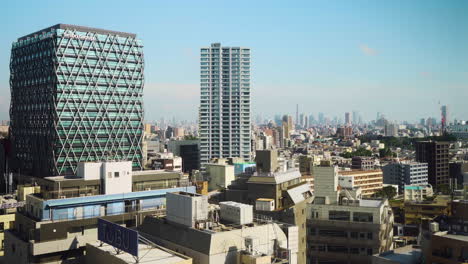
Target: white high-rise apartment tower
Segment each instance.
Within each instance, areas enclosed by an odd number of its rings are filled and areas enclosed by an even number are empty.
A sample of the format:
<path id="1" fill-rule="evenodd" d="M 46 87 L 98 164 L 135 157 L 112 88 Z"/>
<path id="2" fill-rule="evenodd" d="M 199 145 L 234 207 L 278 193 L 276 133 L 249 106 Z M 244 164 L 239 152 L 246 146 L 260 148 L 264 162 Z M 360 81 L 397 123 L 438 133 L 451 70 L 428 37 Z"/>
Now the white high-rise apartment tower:
<path id="1" fill-rule="evenodd" d="M 209 162 L 213 158 L 219 158 L 238 157 L 242 158 L 246 161 L 250 160 L 251 154 L 251 129 L 250 80 L 250 49 L 241 47 L 222 47 L 220 43 L 214 43 L 209 47 L 201 48 L 201 88 L 199 120 L 200 148 L 200 160 L 202 165 Z"/>

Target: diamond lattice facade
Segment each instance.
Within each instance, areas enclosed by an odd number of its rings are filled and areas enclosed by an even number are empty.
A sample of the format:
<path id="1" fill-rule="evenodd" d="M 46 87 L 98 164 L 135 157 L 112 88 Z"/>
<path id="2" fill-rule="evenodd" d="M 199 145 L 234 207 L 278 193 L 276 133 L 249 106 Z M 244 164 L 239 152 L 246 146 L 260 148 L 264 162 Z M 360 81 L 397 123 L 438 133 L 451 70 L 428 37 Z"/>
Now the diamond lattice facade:
<path id="1" fill-rule="evenodd" d="M 215 43 L 208 47 L 201 48 L 201 97 L 199 118 L 200 142 L 200 155 L 202 164 L 208 163 L 212 158 L 217 158 L 240 157 L 247 161 L 251 159 L 250 88 L 250 49 L 238 47 L 222 47 L 220 43 Z"/>
<path id="2" fill-rule="evenodd" d="M 10 108 L 11 132 L 14 153 L 21 171 L 39 176 L 76 174 L 77 162 L 115 160 L 125 160 L 132 161 L 134 170 L 142 169 L 143 106 L 142 101 L 144 77 L 143 45 L 134 34 L 69 25 L 59 24 L 18 39 L 12 46 L 10 69 L 11 104 Z"/>

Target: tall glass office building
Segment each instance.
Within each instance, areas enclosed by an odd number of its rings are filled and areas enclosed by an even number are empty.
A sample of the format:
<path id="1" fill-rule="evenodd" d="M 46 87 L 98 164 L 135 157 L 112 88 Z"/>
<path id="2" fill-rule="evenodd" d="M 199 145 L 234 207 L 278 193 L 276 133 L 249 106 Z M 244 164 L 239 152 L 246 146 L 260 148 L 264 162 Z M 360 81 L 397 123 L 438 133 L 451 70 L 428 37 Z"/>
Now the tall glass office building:
<path id="1" fill-rule="evenodd" d="M 217 158 L 240 157 L 247 161 L 251 159 L 251 126 L 250 121 L 251 117 L 250 102 L 250 49 L 239 47 L 222 47 L 220 43 L 214 43 L 209 47 L 201 48 L 201 97 L 199 117 L 200 151 L 201 164 L 209 163 L 212 158 Z"/>
<path id="2" fill-rule="evenodd" d="M 59 24 L 20 38 L 12 45 L 10 68 L 11 103 L 10 110 L 11 125 L 10 130 L 14 155 L 22 172 L 38 176 L 63 175 L 76 174 L 77 162 L 86 162 L 112 160 L 123 160 L 132 161 L 134 170 L 142 169 L 142 153 L 143 109 L 142 100 L 144 80 L 144 65 L 142 43 L 134 34 L 71 25 Z"/>

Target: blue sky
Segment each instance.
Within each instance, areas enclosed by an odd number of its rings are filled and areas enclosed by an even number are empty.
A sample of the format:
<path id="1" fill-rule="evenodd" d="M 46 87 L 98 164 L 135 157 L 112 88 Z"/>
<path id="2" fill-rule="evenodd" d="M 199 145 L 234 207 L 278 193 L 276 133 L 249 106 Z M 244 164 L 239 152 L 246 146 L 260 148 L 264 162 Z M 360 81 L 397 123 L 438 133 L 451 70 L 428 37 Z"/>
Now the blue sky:
<path id="1" fill-rule="evenodd" d="M 272 116 L 277 113 L 295 113 L 296 103 L 300 105 L 300 111 L 316 116 L 319 111 L 331 116 L 343 117 L 346 111 L 359 110 L 366 120 L 374 119 L 377 111 L 383 113 L 391 120 L 417 120 L 422 117 L 439 117 L 439 101 L 450 106 L 451 116 L 468 120 L 468 1 L 459 0 L 447 1 L 432 0 L 416 1 L 352 1 L 5 1 L 0 12 L 2 35 L 0 39 L 0 119 L 8 119 L 9 95 L 9 61 L 11 44 L 16 38 L 58 23 L 75 24 L 136 33 L 143 40 L 146 64 L 145 115 L 148 120 L 174 116 L 179 119 L 196 119 L 199 100 L 199 48 L 218 41 L 227 46 L 246 46 L 252 48 L 252 100 L 254 115 Z"/>

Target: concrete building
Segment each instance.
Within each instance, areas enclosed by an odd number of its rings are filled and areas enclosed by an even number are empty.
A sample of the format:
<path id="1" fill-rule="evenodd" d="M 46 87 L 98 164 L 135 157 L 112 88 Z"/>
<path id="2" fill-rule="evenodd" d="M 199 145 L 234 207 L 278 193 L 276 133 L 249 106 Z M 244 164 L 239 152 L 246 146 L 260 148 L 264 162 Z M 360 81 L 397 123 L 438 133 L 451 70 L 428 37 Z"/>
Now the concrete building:
<path id="1" fill-rule="evenodd" d="M 433 190 L 431 185 L 427 184 L 425 185 L 405 185 L 404 188 L 404 200 L 407 201 L 424 201 L 425 199 L 433 196 Z"/>
<path id="2" fill-rule="evenodd" d="M 255 159 L 256 163 L 256 169 L 259 173 L 264 172 L 268 173 L 269 172 L 275 172 L 279 170 L 278 157 L 278 152 L 275 150 L 267 150 L 259 151 L 261 150 L 257 151 L 256 150 L 256 155 Z"/>
<path id="3" fill-rule="evenodd" d="M 24 201 L 19 201 L 11 195 L 4 195 L 0 197 L 0 257 L 4 255 L 4 249 L 5 251 L 4 244 L 5 246 L 4 240 L 5 236 L 4 231 L 14 228 L 15 215 L 17 208 L 24 206 Z"/>
<path id="4" fill-rule="evenodd" d="M 142 170 L 143 109 L 144 63 L 142 42 L 134 34 L 73 25 L 58 24 L 19 38 L 12 45 L 10 65 L 11 104 L 10 109 L 11 126 L 10 130 L 14 156 L 19 162 L 16 171 L 36 176 L 75 175 L 78 162 L 114 160 L 132 161 L 131 165 L 134 170 Z M 109 50 L 108 45 L 115 48 Z"/>
<path id="5" fill-rule="evenodd" d="M 348 170 L 339 171 L 339 182 L 342 187 L 345 182 L 352 183 L 352 188 L 357 187 L 361 187 L 362 196 L 367 197 L 371 196 L 383 188 L 383 175 L 382 170 L 379 169 L 375 170 L 354 170 L 346 171 Z M 317 184 L 319 183 L 315 183 L 316 186 L 321 186 Z"/>
<path id="6" fill-rule="evenodd" d="M 436 188 L 440 185 L 450 185 L 449 166 L 449 142 L 427 141 L 420 141 L 415 143 L 416 155 L 416 161 L 423 162 L 428 164 L 428 181 L 432 186 Z"/>
<path id="7" fill-rule="evenodd" d="M 445 264 L 466 263 L 468 262 L 468 209 L 468 201 L 464 200 L 454 200 L 452 204 L 451 216 L 442 218 L 443 222 L 438 219 L 434 221 L 425 221 L 422 225 L 422 239 L 421 244 L 423 251 L 424 263 L 441 263 Z"/>
<path id="8" fill-rule="evenodd" d="M 207 163 L 209 164 L 205 164 L 205 173 L 204 177 L 207 182 L 208 180 L 208 187 L 209 191 L 227 188 L 235 178 L 235 173 L 233 165 L 221 164 Z"/>
<path id="9" fill-rule="evenodd" d="M 375 166 L 375 159 L 372 157 L 358 156 L 354 156 L 356 157 L 352 157 L 352 164 L 351 168 L 353 169 L 360 170 L 374 170 Z"/>
<path id="10" fill-rule="evenodd" d="M 435 217 L 443 215 L 448 216 L 450 212 L 450 197 L 437 196 L 434 201 L 409 201 L 404 203 L 404 223 L 407 225 L 419 225 L 423 219 L 434 219 Z"/>
<path id="11" fill-rule="evenodd" d="M 387 200 L 364 200 L 360 198 L 360 188 L 349 188 L 339 187 L 338 178 L 338 171 L 335 166 L 326 165 L 314 168 L 315 184 L 321 188 L 315 188 L 315 200 L 307 205 L 307 257 L 308 263 L 371 263 L 372 255 L 390 250 L 392 246 L 393 226 L 394 221 L 392 212 Z"/>
<path id="12" fill-rule="evenodd" d="M 265 220 L 252 219 L 248 224 L 232 224 L 233 222 L 238 223 L 243 221 L 224 221 L 221 216 L 229 214 L 224 207 L 218 208 L 205 202 L 200 202 L 204 205 L 197 208 L 183 208 L 182 203 L 197 204 L 193 199 L 200 199 L 200 195 L 187 194 L 182 191 L 173 195 L 173 199 L 167 201 L 167 208 L 176 207 L 175 211 L 179 211 L 178 215 L 182 218 L 175 222 L 167 217 L 146 217 L 143 224 L 138 229 L 141 235 L 157 244 L 192 258 L 194 264 L 211 264 L 224 263 L 228 264 L 255 263 L 279 263 L 272 260 L 276 257 L 281 263 L 306 263 L 298 261 L 297 257 L 298 249 L 298 230 L 296 226 Z M 289 257 L 289 262 L 284 259 Z M 241 214 L 236 217 L 242 218 Z M 205 214 L 206 209 L 210 210 Z"/>
<path id="13" fill-rule="evenodd" d="M 417 184 L 419 185 L 428 184 L 428 164 L 419 162 L 393 162 L 395 163 L 390 163 L 382 167 L 384 184 L 389 184 L 398 185 L 398 188 L 402 193 L 405 185 L 412 185 Z"/>
<path id="14" fill-rule="evenodd" d="M 155 171 L 132 172 L 130 162 L 106 162 L 101 164 L 97 163 L 83 164 L 78 165 L 79 174 L 75 177 L 69 176 L 59 176 L 33 179 L 41 186 L 41 193 L 27 195 L 24 208 L 16 212 L 14 228 L 5 233 L 5 247 L 10 249 L 5 252 L 6 263 L 68 263 L 82 263 L 86 244 L 95 242 L 97 238 L 96 219 L 100 218 L 129 227 L 133 227 L 143 222 L 143 218 L 147 215 L 164 213 L 166 193 L 178 191 L 195 192 L 195 187 L 191 186 L 177 178 L 170 178 L 175 174 Z"/>
<path id="15" fill-rule="evenodd" d="M 101 245 L 101 242 L 86 243 L 86 254 L 84 263 L 89 264 L 101 263 L 112 264 L 131 264 L 135 263 L 135 259 L 133 255 L 125 252 L 121 252 L 117 253 L 114 247 L 107 244 Z M 139 263 L 157 264 L 192 264 L 193 262 L 191 258 L 179 253 L 154 244 L 149 245 L 143 243 L 139 243 L 138 248 L 138 256 L 142 256 Z"/>
<path id="16" fill-rule="evenodd" d="M 199 121 L 201 164 L 209 163 L 213 158 L 241 157 L 245 161 L 250 161 L 251 157 L 251 107 L 250 103 L 251 99 L 250 74 L 250 49 L 241 47 L 222 47 L 220 43 L 214 43 L 209 47 L 205 47 L 201 48 L 201 62 L 200 66 L 201 72 L 201 94 Z"/>
<path id="17" fill-rule="evenodd" d="M 306 182 L 302 180 L 301 175 L 298 169 L 280 170 L 278 165 L 277 154 L 273 149 L 268 151 L 257 151 L 256 159 L 257 165 L 257 172 L 252 175 L 243 175 L 235 180 L 229 187 L 225 193 L 226 200 L 239 202 L 257 206 L 258 203 L 263 201 L 270 205 L 256 207 L 255 213 L 279 221 L 295 225 L 299 228 L 299 242 L 298 263 L 306 263 L 306 214 L 305 216 L 306 205 L 312 198 L 311 186 Z M 273 210 L 266 209 L 273 208 Z"/>

